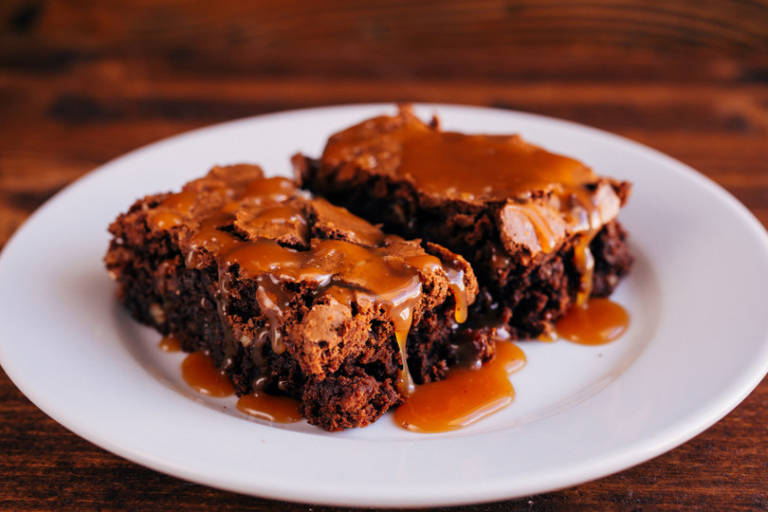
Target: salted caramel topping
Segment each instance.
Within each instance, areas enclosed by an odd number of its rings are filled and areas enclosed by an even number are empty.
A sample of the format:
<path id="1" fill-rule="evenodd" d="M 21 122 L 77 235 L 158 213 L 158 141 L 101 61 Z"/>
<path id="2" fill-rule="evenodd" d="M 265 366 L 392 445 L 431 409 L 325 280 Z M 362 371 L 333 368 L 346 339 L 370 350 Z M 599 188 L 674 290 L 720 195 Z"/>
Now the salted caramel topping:
<path id="1" fill-rule="evenodd" d="M 229 379 L 222 371 L 218 370 L 210 356 L 199 352 L 195 352 L 188 355 L 183 361 L 181 365 L 182 376 L 185 382 L 191 387 L 202 394 L 214 397 L 224 397 L 234 394 L 234 389 Z"/>
<path id="2" fill-rule="evenodd" d="M 237 409 L 246 414 L 268 421 L 278 423 L 294 423 L 300 421 L 302 417 L 299 411 L 299 402 L 291 397 L 272 395 L 258 391 L 251 394 L 240 397 L 236 405 Z"/>
<path id="3" fill-rule="evenodd" d="M 580 186 L 597 180 L 597 176 L 587 167 L 577 160 L 552 153 L 523 141 L 518 135 L 471 135 L 453 132 L 443 132 L 423 123 L 411 114 L 406 114 L 403 122 L 393 130 L 378 134 L 375 141 L 362 141 L 374 146 L 374 153 L 400 153 L 400 162 L 391 169 L 393 174 L 411 179 L 419 189 L 431 193 L 469 200 L 476 199 L 502 199 L 525 196 L 534 191 Z M 360 146 L 361 141 L 352 139 L 348 131 L 337 135 L 326 145 L 323 161 L 344 161 L 349 145 Z M 383 148 L 387 151 L 375 151 Z"/>
<path id="4" fill-rule="evenodd" d="M 470 199 L 490 197 L 509 197 L 527 193 L 532 190 L 545 190 L 562 185 L 577 185 L 596 180 L 591 170 L 576 160 L 555 154 L 526 143 L 519 136 L 468 135 L 457 133 L 406 129 L 398 134 L 403 144 L 402 161 L 397 173 L 404 176 L 411 176 L 423 190 Z"/>
<path id="5" fill-rule="evenodd" d="M 158 344 L 158 347 L 165 352 L 179 352 L 181 349 L 181 344 L 179 340 L 175 336 L 171 334 L 162 338 Z"/>
<path id="6" fill-rule="evenodd" d="M 444 432 L 459 429 L 470 425 L 504 408 L 513 401 L 515 394 L 514 389 L 509 380 L 509 374 L 522 368 L 526 361 L 524 353 L 514 343 L 499 340 L 495 342 L 495 358 L 479 368 L 461 368 L 453 369 L 445 380 L 419 386 L 394 413 L 394 420 L 401 427 L 415 432 L 426 433 Z"/>
<path id="7" fill-rule="evenodd" d="M 615 340 L 623 334 L 629 326 L 630 316 L 622 306 L 608 299 L 602 298 L 592 298 L 583 306 L 574 306 L 557 322 L 556 327 L 557 333 L 562 337 L 573 342 L 586 345 L 600 345 Z"/>

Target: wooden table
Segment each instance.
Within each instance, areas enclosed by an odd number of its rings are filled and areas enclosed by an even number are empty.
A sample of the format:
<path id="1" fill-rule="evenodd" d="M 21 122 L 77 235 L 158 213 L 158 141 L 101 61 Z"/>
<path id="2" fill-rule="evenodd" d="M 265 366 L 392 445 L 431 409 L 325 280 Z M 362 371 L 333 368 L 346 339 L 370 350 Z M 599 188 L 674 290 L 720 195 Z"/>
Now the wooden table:
<path id="1" fill-rule="evenodd" d="M 33 210 L 77 177 L 130 149 L 189 129 L 224 120 L 292 108 L 354 102 L 407 100 L 464 103 L 525 110 L 574 120 L 615 132 L 656 148 L 690 164 L 728 189 L 768 226 L 768 6 L 763 2 L 645 2 L 628 0 L 570 3 L 551 0 L 510 2 L 498 0 L 412 3 L 384 0 L 349 5 L 337 0 L 326 2 L 147 0 L 135 2 L 8 0 L 0 3 L 0 245 L 4 243 Z M 34 407 L 0 371 L 0 510 L 199 510 L 322 511 L 330 508 L 273 502 L 218 491 L 158 474 L 112 455 L 71 434 Z M 468 507 L 461 510 L 503 510 L 768 509 L 768 382 L 764 381 L 750 397 L 726 418 L 690 442 L 651 461 L 607 478 L 562 491 L 509 502 Z"/>

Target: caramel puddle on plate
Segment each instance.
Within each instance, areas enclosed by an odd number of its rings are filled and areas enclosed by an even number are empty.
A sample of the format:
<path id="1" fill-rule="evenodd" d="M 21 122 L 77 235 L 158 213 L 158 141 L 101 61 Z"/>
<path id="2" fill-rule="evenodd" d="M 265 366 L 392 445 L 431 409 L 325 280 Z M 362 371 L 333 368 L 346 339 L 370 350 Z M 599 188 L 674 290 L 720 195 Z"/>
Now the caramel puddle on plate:
<path id="1" fill-rule="evenodd" d="M 617 339 L 627 330 L 630 320 L 628 312 L 619 304 L 604 298 L 592 298 L 583 306 L 576 306 L 570 309 L 556 324 L 556 331 L 563 338 L 569 341 L 585 345 L 602 345 Z"/>
<path id="2" fill-rule="evenodd" d="M 210 356 L 199 352 L 195 352 L 186 356 L 181 365 L 181 371 L 184 381 L 191 387 L 200 393 L 208 396 L 217 397 L 224 397 L 232 395 L 234 391 L 232 384 L 224 373 L 216 368 Z"/>
<path id="3" fill-rule="evenodd" d="M 234 389 L 228 377 L 221 371 L 217 369 L 210 356 L 199 352 L 188 354 L 181 364 L 181 371 L 184 381 L 192 388 L 202 394 L 213 397 L 226 397 L 234 394 Z M 236 407 L 243 413 L 265 420 L 278 423 L 292 423 L 300 421 L 302 417 L 299 411 L 299 401 L 289 397 L 272 395 L 262 392 L 256 392 L 239 398 Z M 165 337 L 159 345 L 162 349 L 168 351 L 165 347 L 166 341 Z"/>
<path id="4" fill-rule="evenodd" d="M 240 397 L 237 403 L 237 408 L 242 412 L 249 415 L 272 422 L 283 423 L 292 423 L 300 421 L 303 418 L 299 411 L 299 401 L 289 397 L 272 395 L 258 391 L 251 394 Z"/>
<path id="5" fill-rule="evenodd" d="M 509 374 L 525 366 L 526 358 L 521 349 L 513 343 L 505 341 L 497 341 L 495 358 L 478 369 L 457 368 L 451 371 L 445 380 L 419 386 L 394 413 L 395 422 L 401 427 L 411 431 L 423 433 L 434 433 L 456 430 L 470 425 L 496 412 L 510 404 L 514 398 L 514 389 L 508 378 Z"/>

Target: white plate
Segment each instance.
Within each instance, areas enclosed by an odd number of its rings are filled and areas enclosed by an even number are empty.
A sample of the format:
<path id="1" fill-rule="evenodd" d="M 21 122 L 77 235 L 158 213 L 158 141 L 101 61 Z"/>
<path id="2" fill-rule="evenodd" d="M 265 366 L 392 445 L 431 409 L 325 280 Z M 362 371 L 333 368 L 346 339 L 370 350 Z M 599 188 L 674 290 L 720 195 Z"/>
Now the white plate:
<path id="1" fill-rule="evenodd" d="M 564 342 L 523 344 L 529 365 L 511 377 L 518 394 L 512 406 L 468 429 L 440 435 L 413 434 L 396 428 L 388 416 L 368 428 L 329 434 L 303 423 L 275 427 L 239 415 L 230 399 L 205 399 L 188 390 L 179 379 L 180 354 L 164 354 L 156 348 L 159 335 L 134 323 L 114 300 L 114 287 L 102 266 L 109 222 L 138 196 L 177 187 L 217 163 L 260 162 L 270 173 L 289 174 L 288 156 L 298 150 L 317 155 L 329 133 L 375 114 L 394 111 L 390 104 L 313 109 L 252 118 L 194 131 L 132 152 L 87 175 L 49 201 L 15 235 L 0 258 L 0 360 L 9 377 L 42 410 L 75 433 L 112 452 L 165 473 L 223 489 L 291 501 L 364 506 L 409 506 L 455 504 L 516 497 L 565 487 L 616 472 L 665 452 L 698 434 L 730 411 L 758 384 L 768 368 L 768 236 L 754 217 L 725 191 L 681 163 L 628 140 L 576 124 L 528 114 L 458 106 L 419 106 L 421 116 L 439 112 L 447 128 L 475 132 L 521 132 L 531 141 L 584 160 L 598 172 L 634 181 L 633 197 L 621 217 L 630 233 L 637 266 L 613 296 L 631 311 L 632 326 L 621 340 L 601 347 L 586 347 Z"/>

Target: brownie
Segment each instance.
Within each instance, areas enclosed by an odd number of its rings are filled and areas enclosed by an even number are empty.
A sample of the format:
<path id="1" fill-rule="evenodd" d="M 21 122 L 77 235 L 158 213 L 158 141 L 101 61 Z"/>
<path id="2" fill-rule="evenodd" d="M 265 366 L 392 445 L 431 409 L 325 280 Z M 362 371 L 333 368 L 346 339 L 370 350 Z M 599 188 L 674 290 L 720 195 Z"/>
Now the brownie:
<path id="1" fill-rule="evenodd" d="M 630 183 L 599 176 L 580 162 L 527 143 L 519 135 L 469 135 L 441 130 L 437 117 L 427 124 L 414 115 L 408 106 L 401 106 L 397 115 L 372 118 L 332 135 L 318 160 L 297 154 L 293 160 L 296 175 L 303 187 L 400 236 L 430 240 L 464 256 L 471 263 L 480 284 L 480 293 L 470 316 L 473 322 L 505 326 L 513 338 L 552 337 L 555 321 L 575 303 L 584 304 L 590 296 L 608 296 L 631 267 L 632 259 L 627 246 L 627 234 L 615 219 L 630 194 Z"/>
<path id="2" fill-rule="evenodd" d="M 265 178 L 260 168 L 253 165 L 215 167 L 204 177 L 187 183 L 179 193 L 151 195 L 137 201 L 108 227 L 113 237 L 104 260 L 112 278 L 117 282 L 119 298 L 134 317 L 165 335 L 175 334 L 185 351 L 205 351 L 229 377 L 239 395 L 259 390 L 296 397 L 307 421 L 331 431 L 367 425 L 404 400 L 412 385 L 441 379 L 468 349 L 483 358 L 490 357 L 488 340 L 453 336 L 479 291 L 473 270 L 463 258 L 434 243 L 385 235 L 379 228 L 320 198 L 313 198 L 288 178 Z"/>

